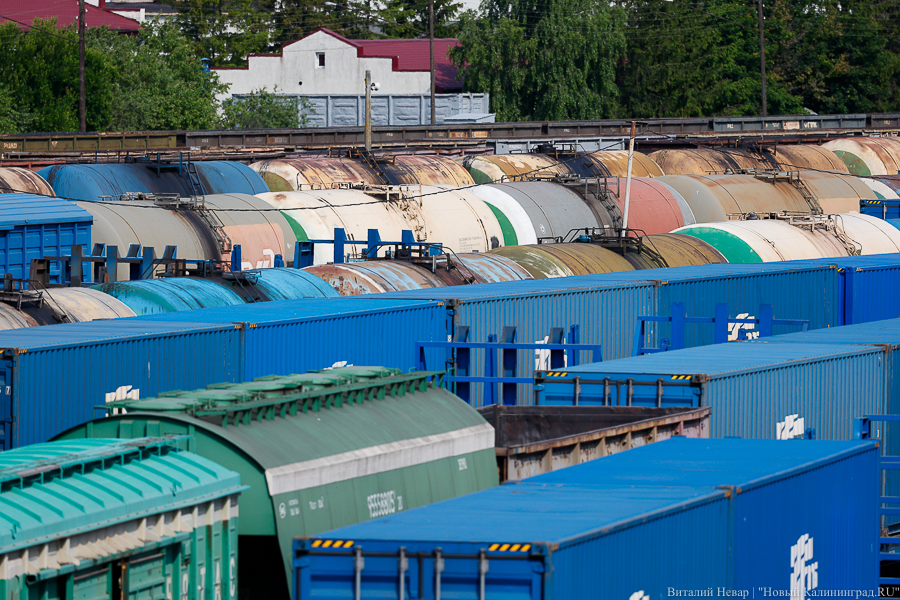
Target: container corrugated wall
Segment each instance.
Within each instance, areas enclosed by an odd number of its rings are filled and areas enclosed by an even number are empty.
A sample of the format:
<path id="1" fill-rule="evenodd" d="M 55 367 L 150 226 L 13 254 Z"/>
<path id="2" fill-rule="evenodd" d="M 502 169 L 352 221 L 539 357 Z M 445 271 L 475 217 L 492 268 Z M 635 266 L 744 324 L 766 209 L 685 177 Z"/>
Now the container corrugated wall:
<path id="1" fill-rule="evenodd" d="M 15 330 L 0 333 L 0 346 L 3 350 L 0 368 L 0 409 L 7 433 L 3 446 L 7 448 L 45 441 L 67 429 L 103 414 L 95 408 L 118 396 L 145 397 L 176 389 L 193 389 L 220 382 L 239 381 L 241 357 L 240 332 L 232 325 L 215 325 L 185 322 L 176 324 L 141 322 L 135 319 L 118 319 L 113 321 L 99 321 Z"/>
<path id="2" fill-rule="evenodd" d="M 244 323 L 243 372 L 244 381 L 267 375 L 283 375 L 330 367 L 338 363 L 396 368 L 408 371 L 416 368 L 415 341 L 446 341 L 448 330 L 447 308 L 438 302 L 406 302 L 369 297 L 357 298 L 306 299 L 278 302 L 267 302 L 134 318 L 133 321 Z"/>
<path id="3" fill-rule="evenodd" d="M 854 418 L 868 414 L 885 414 L 891 412 L 886 387 L 885 357 L 882 347 L 847 347 L 844 356 L 813 357 L 807 360 L 713 379 L 706 384 L 702 394 L 701 404 L 711 407 L 711 436 L 735 436 L 753 438 L 776 438 L 776 425 L 790 416 L 798 414 L 805 419 L 806 426 L 816 429 L 816 439 L 835 440 L 852 439 Z"/>

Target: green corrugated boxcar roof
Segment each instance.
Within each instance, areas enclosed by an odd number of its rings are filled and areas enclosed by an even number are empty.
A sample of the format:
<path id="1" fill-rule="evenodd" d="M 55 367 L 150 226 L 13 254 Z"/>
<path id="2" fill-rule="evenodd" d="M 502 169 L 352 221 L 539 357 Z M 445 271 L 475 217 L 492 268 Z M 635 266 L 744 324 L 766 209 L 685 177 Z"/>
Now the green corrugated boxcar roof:
<path id="1" fill-rule="evenodd" d="M 7 552 L 116 523 L 187 506 L 236 493 L 241 490 L 239 475 L 208 460 L 179 448 L 187 444 L 184 436 L 128 440 L 106 439 L 67 440 L 34 445 L 0 453 L 0 553 Z"/>
<path id="2" fill-rule="evenodd" d="M 187 392 L 170 392 L 160 397 L 141 400 L 124 400 L 109 404 L 110 408 L 122 407 L 128 410 L 127 418 L 140 419 L 152 418 L 147 411 L 166 418 L 184 421 L 222 438 L 244 452 L 265 469 L 336 455 L 408 439 L 452 432 L 485 424 L 484 419 L 457 397 L 434 384 L 434 373 L 414 373 L 402 375 L 399 370 L 380 367 L 347 367 L 298 375 L 261 378 L 251 382 L 210 386 L 205 389 Z"/>

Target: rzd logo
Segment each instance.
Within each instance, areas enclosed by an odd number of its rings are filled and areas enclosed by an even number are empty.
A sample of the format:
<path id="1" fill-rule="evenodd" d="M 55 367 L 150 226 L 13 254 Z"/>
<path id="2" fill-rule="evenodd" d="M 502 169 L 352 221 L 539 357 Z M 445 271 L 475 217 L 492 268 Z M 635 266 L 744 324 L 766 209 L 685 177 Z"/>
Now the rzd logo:
<path id="1" fill-rule="evenodd" d="M 759 338 L 759 332 L 755 330 L 755 324 L 751 323 L 728 323 L 728 341 L 747 340 L 755 339 Z M 741 313 L 736 316 L 737 319 L 750 319 L 754 318 L 748 313 Z"/>
<path id="2" fill-rule="evenodd" d="M 108 404 L 118 400 L 131 399 L 136 400 L 140 399 L 139 389 L 135 388 L 133 390 L 133 386 L 128 385 L 126 386 L 122 386 L 118 388 L 113 392 L 105 394 L 105 403 Z M 113 409 L 112 414 L 125 414 L 125 409 Z"/>
<path id="3" fill-rule="evenodd" d="M 632 594 L 629 598 L 629 600 L 650 600 L 650 599 L 649 595 L 646 595 L 643 590 L 641 590 Z"/>
<path id="4" fill-rule="evenodd" d="M 786 416 L 786 421 L 778 422 L 776 426 L 776 439 L 781 440 L 791 439 L 804 436 L 805 432 L 805 422 L 803 418 L 800 418 L 798 414 Z"/>
<path id="5" fill-rule="evenodd" d="M 791 547 L 790 558 L 792 572 L 790 578 L 791 598 L 806 599 L 806 593 L 818 587 L 817 562 L 811 562 L 813 558 L 813 538 L 806 534 L 799 538 L 796 544 Z"/>

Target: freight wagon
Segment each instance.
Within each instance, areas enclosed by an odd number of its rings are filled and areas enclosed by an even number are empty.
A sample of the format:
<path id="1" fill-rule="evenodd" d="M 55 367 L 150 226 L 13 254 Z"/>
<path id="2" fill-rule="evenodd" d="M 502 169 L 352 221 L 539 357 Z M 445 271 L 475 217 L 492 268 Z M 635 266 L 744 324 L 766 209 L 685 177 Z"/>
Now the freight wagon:
<path id="1" fill-rule="evenodd" d="M 694 440 L 677 438 L 445 502 L 294 541 L 295 600 L 334 597 L 427 600 L 442 598 L 557 600 L 581 598 L 656 600 L 672 596 L 672 591 L 728 592 L 744 598 L 768 590 L 793 597 L 847 590 L 878 595 L 876 508 L 878 501 L 878 445 L 870 442 L 850 442 L 747 440 Z"/>
<path id="2" fill-rule="evenodd" d="M 242 597 L 281 598 L 289 597 L 291 542 L 295 536 L 306 536 L 492 487 L 498 484 L 494 453 L 494 430 L 476 411 L 439 386 L 434 373 L 401 374 L 398 370 L 378 367 L 348 367 L 299 375 L 265 377 L 249 383 L 215 385 L 195 391 L 170 392 L 157 398 L 119 400 L 108 405 L 116 415 L 88 423 L 65 433 L 63 439 L 120 437 L 139 438 L 150 435 L 192 434 L 191 451 L 241 474 L 241 480 L 251 488 L 240 499 L 240 538 Z"/>
<path id="3" fill-rule="evenodd" d="M 44 443 L 0 454 L 0 507 L 0 596 L 6 600 L 47 600 L 153 598 L 192 600 L 237 600 L 237 565 L 238 497 L 245 489 L 237 473 L 185 449 L 186 436 L 129 440 L 97 439 Z"/>

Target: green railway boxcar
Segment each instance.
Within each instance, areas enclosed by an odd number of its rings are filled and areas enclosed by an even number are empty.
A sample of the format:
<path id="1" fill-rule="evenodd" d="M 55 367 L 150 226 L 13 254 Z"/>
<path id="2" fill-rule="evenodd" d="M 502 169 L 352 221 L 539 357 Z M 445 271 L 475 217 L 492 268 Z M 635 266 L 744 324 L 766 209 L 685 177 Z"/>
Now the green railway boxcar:
<path id="1" fill-rule="evenodd" d="M 216 385 L 192 392 L 172 392 L 157 398 L 118 401 L 108 405 L 113 413 L 128 411 L 82 425 L 61 435 L 65 438 L 102 437 L 137 437 L 166 434 L 190 434 L 195 441 L 192 451 L 240 474 L 243 482 L 251 487 L 240 499 L 241 595 L 275 598 L 289 596 L 291 542 L 296 536 L 307 536 L 499 485 L 495 460 L 493 428 L 471 407 L 438 385 L 437 373 L 408 373 L 380 367 L 345 367 L 298 375 L 265 377 L 246 383 Z"/>
<path id="2" fill-rule="evenodd" d="M 184 449 L 190 440 L 185 436 L 169 436 L 165 438 L 67 440 L 27 446 L 0 454 L 0 596 L 5 600 L 41 600 L 172 598 L 187 600 L 235 600 L 237 596 L 237 560 L 238 496 L 242 489 L 239 475 Z"/>

